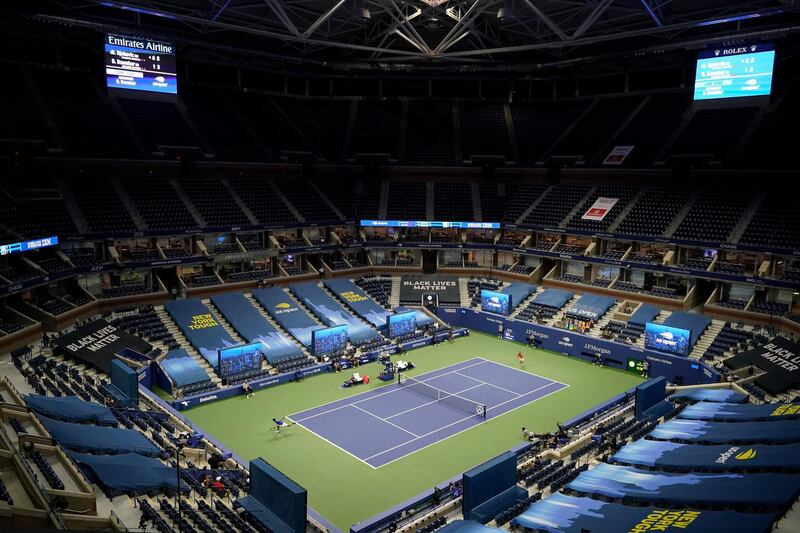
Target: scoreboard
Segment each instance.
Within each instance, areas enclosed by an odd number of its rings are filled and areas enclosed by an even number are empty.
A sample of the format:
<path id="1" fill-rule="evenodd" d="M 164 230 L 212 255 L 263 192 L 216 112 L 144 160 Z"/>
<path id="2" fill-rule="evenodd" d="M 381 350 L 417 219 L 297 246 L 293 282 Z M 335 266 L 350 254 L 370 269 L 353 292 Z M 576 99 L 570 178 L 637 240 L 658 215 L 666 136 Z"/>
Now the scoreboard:
<path id="1" fill-rule="evenodd" d="M 479 222 L 457 221 L 417 221 L 395 220 L 361 220 L 359 224 L 363 227 L 390 227 L 413 228 L 458 229 L 500 229 L 500 222 Z"/>
<path id="2" fill-rule="evenodd" d="M 752 45 L 717 49 L 702 52 L 697 61 L 694 91 L 694 101 L 759 96 L 768 96 L 771 90 L 775 52 L 773 44 L 756 44 Z"/>
<path id="3" fill-rule="evenodd" d="M 638 374 L 643 374 L 645 370 L 645 362 L 641 360 L 632 358 L 628 358 L 627 361 L 626 369 L 631 372 Z"/>
<path id="4" fill-rule="evenodd" d="M 0 256 L 7 255 L 13 253 L 19 253 L 31 250 L 58 245 L 58 236 L 51 236 L 49 237 L 32 240 L 0 245 Z"/>
<path id="5" fill-rule="evenodd" d="M 106 82 L 107 87 L 111 88 L 170 94 L 177 94 L 177 82 L 175 44 L 146 39 L 107 34 L 105 38 L 104 50 Z"/>

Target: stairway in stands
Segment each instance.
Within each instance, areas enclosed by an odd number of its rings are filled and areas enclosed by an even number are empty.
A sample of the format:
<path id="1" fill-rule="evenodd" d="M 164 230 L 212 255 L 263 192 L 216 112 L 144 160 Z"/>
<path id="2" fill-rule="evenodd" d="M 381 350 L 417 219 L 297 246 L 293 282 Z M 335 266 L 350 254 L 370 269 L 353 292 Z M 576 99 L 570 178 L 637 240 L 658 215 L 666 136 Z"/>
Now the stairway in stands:
<path id="1" fill-rule="evenodd" d="M 304 310 L 306 314 L 320 326 L 327 327 L 305 303 L 301 299 L 297 297 L 287 288 L 283 288 L 283 293 L 284 291 L 289 299 L 290 299 L 302 309 Z"/>
<path id="2" fill-rule="evenodd" d="M 401 280 L 400 276 L 392 276 L 392 283 L 391 292 L 389 300 L 391 307 L 394 308 L 398 307 L 400 304 L 400 294 Z"/>
<path id="3" fill-rule="evenodd" d="M 620 303 L 615 302 L 595 323 L 593 327 L 589 330 L 588 335 L 599 338 L 601 334 L 601 330 L 613 319 L 614 313 L 617 309 Z"/>
<path id="4" fill-rule="evenodd" d="M 459 277 L 458 281 L 459 285 L 460 305 L 466 308 L 470 307 L 471 301 L 468 290 L 468 279 Z"/>
<path id="5" fill-rule="evenodd" d="M 191 344 L 177 325 L 162 305 L 154 307 L 156 313 L 169 332 L 171 333 L 182 349 L 184 349 L 189 355 L 193 357 L 204 370 L 214 384 L 218 384 L 222 381 L 216 374 L 214 370 L 208 362 Z"/>
<path id="6" fill-rule="evenodd" d="M 374 330 L 373 325 L 364 319 L 356 313 L 350 309 L 347 302 L 341 298 L 335 293 L 322 283 L 317 283 L 318 286 L 335 301 L 341 304 L 345 311 L 355 318 L 360 322 L 370 328 Z M 376 330 L 376 334 L 378 333 Z"/>
<path id="7" fill-rule="evenodd" d="M 239 335 L 239 334 L 228 320 L 224 316 L 220 310 L 216 307 L 210 299 L 203 299 L 202 302 L 209 310 L 216 320 L 237 343 L 242 344 L 246 344 L 248 341 Z M 273 374 L 277 374 L 279 372 L 264 360 L 262 360 L 262 369 L 268 371 Z"/>
<path id="8" fill-rule="evenodd" d="M 725 322 L 721 320 L 713 319 L 711 323 L 701 335 L 694 345 L 690 353 L 690 357 L 698 359 L 702 357 L 702 356 L 715 340 L 717 336 L 724 326 Z"/>
<path id="9" fill-rule="evenodd" d="M 520 302 L 516 306 L 510 317 L 513 318 L 517 317 L 523 310 L 527 308 L 530 303 L 542 292 L 545 290 L 543 286 L 537 286 L 535 291 L 533 291 L 530 295 Z"/>
<path id="10" fill-rule="evenodd" d="M 304 355 L 311 357 L 311 356 L 306 347 L 295 338 L 270 316 L 259 302 L 253 297 L 251 293 L 245 293 L 244 295 L 246 299 L 248 299 L 253 306 L 262 317 L 278 331 L 282 333 L 296 345 L 300 348 Z"/>
<path id="11" fill-rule="evenodd" d="M 233 340 L 240 344 L 245 344 L 247 341 L 239 335 L 235 329 L 222 314 L 210 299 L 202 299 L 201 302 L 207 308 L 209 312 L 230 336 Z"/>

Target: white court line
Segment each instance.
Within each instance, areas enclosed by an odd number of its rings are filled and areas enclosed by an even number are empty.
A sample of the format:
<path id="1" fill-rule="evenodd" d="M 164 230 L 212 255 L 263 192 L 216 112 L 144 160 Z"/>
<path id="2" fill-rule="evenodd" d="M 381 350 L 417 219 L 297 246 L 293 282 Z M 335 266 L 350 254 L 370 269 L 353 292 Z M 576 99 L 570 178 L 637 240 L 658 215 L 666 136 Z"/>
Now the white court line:
<path id="1" fill-rule="evenodd" d="M 417 439 L 398 445 L 366 458 L 368 460 L 393 450 L 420 438 L 423 438 L 438 432 L 442 430 L 470 419 L 474 418 L 477 415 L 471 415 L 451 423 L 419 436 Z M 496 405 L 487 408 L 487 413 L 492 410 L 502 406 L 508 403 L 519 399 L 525 396 L 529 395 L 554 384 L 558 384 L 558 382 L 552 381 L 550 383 L 519 396 L 505 401 Z M 527 402 L 522 405 L 527 405 L 533 402 Z M 439 442 L 446 439 L 442 439 L 435 442 Z M 541 398 L 538 398 L 533 401 L 537 401 Z"/>
<path id="2" fill-rule="evenodd" d="M 366 410 L 361 408 L 357 405 L 353 405 L 354 408 L 375 418 L 396 428 L 417 438 L 421 437 L 420 436 L 397 425 Z"/>
<path id="3" fill-rule="evenodd" d="M 485 381 L 479 379 L 465 374 L 461 374 L 460 372 L 456 372 L 458 375 L 477 381 L 481 383 L 512 394 L 516 396 L 522 396 L 522 394 L 516 392 Z"/>
<path id="4" fill-rule="evenodd" d="M 375 467 L 346 449 L 336 444 L 312 430 L 302 425 L 301 423 L 292 421 L 298 426 L 332 446 L 336 448 L 357 460 L 363 463 L 373 469 L 378 469 Z M 291 418 L 287 417 L 288 418 L 291 420 Z"/>
<path id="5" fill-rule="evenodd" d="M 437 399 L 419 405 L 415 407 L 405 410 L 390 416 L 385 419 L 386 420 L 415 410 L 441 401 L 441 399 Z M 457 392 L 451 395 L 457 395 L 470 390 L 480 387 L 484 385 L 483 383 L 479 383 L 479 384 Z M 478 401 L 474 403 L 479 403 Z"/>
<path id="6" fill-rule="evenodd" d="M 372 395 L 366 398 L 318 413 L 299 419 L 303 421 L 309 420 L 318 416 L 339 410 L 349 406 L 364 402 L 405 389 L 396 387 L 391 390 Z M 421 375 L 417 380 L 420 381 L 427 381 L 435 379 L 441 376 L 452 374 L 464 369 L 480 365 L 488 360 L 481 358 L 473 358 L 479 360 L 479 362 L 469 365 L 425 379 L 420 378 L 438 371 L 436 370 Z M 340 399 L 308 409 L 295 414 L 301 414 L 304 412 L 316 409 L 344 401 L 347 399 Z M 361 395 L 367 395 L 373 391 L 365 391 L 350 398 L 356 398 Z M 459 363 L 449 366 L 457 366 Z"/>
<path id="7" fill-rule="evenodd" d="M 569 385 L 554 379 L 544 376 L 516 368 L 506 364 L 480 358 L 481 359 L 488 363 L 504 367 L 529 376 L 535 376 L 540 378 L 567 386 Z"/>
<path id="8" fill-rule="evenodd" d="M 429 444 L 416 449 L 408 453 L 382 464 L 378 467 L 372 467 L 375 469 L 381 468 L 396 461 L 403 459 L 411 455 L 427 448 L 433 446 L 474 428 L 475 426 L 473 425 Z M 514 411 L 532 404 L 546 397 L 559 392 L 569 387 L 569 385 L 554 381 L 554 383 L 558 383 L 565 386 L 552 392 L 546 394 L 507 411 L 506 411 L 497 417 L 503 416 Z M 517 397 L 512 400 L 518 399 Z"/>
<path id="9" fill-rule="evenodd" d="M 384 463 L 377 467 L 367 462 L 369 460 L 431 434 L 474 417 L 473 415 L 418 437 L 405 442 L 364 459 L 341 447 L 307 427 L 291 418 L 291 416 L 287 417 L 302 428 L 350 456 L 375 470 L 432 446 L 456 436 L 475 427 L 473 425 L 457 432 Z M 541 375 L 515 368 L 505 364 L 485 359 L 481 357 L 476 357 L 468 361 L 478 360 L 480 362 L 461 367 L 455 370 L 437 375 L 426 379 L 419 379 L 429 374 L 437 372 L 436 370 L 424 374 L 417 378 L 421 381 L 426 381 L 450 374 L 485 363 L 489 363 L 507 368 L 529 376 L 533 376 L 550 381 L 549 383 L 541 387 L 495 406 L 487 408 L 487 413 L 495 408 L 547 387 L 555 383 L 563 386 L 558 389 L 502 413 L 498 417 L 527 406 L 555 393 L 570 387 L 570 385 Z M 351 403 L 318 414 L 330 413 L 343 408 L 394 392 L 402 389 L 397 388 Z M 303 421 L 319 416 L 317 414 L 303 419 Z M 343 400 L 336 400 L 322 406 L 333 404 Z M 457 363 L 450 366 L 456 366 L 461 363 Z M 365 392 L 360 394 L 369 394 Z M 474 379 L 470 376 L 465 376 Z"/>

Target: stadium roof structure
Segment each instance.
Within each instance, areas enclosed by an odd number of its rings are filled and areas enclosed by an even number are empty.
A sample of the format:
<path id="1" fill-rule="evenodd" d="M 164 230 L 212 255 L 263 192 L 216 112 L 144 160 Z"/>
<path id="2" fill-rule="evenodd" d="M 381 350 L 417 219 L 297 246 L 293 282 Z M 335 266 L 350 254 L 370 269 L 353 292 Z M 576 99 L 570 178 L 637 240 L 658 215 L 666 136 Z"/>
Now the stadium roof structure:
<path id="1" fill-rule="evenodd" d="M 243 47 L 294 63 L 310 63 L 332 68 L 462 69 L 467 68 L 517 68 L 521 65 L 553 65 L 591 56 L 704 46 L 711 42 L 740 39 L 760 41 L 796 32 L 800 2 L 791 0 L 303 0 L 56 0 L 32 3 L 43 8 L 38 14 L 59 22 L 116 27 L 119 31 L 162 32 L 200 40 L 207 44 Z"/>

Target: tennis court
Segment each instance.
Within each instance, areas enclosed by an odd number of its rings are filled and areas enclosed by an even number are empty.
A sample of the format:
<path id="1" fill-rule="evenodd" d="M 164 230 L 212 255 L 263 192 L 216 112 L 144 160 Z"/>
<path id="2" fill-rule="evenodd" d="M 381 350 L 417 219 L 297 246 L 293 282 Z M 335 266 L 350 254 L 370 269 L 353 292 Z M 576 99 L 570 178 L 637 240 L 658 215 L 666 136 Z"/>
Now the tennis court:
<path id="1" fill-rule="evenodd" d="M 402 376 L 398 383 L 386 386 L 290 415 L 289 419 L 331 444 L 374 468 L 378 468 L 478 425 L 566 388 L 566 384 L 480 358 L 475 358 L 414 377 Z"/>

